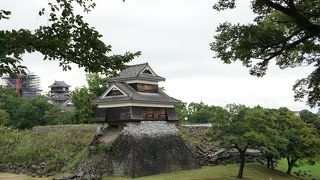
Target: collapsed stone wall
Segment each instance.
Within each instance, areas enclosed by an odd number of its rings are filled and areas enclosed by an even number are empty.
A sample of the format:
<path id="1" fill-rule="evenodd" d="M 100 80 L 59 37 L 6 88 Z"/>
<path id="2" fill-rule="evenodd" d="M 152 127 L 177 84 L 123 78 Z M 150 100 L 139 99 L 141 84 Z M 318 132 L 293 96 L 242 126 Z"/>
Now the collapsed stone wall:
<path id="1" fill-rule="evenodd" d="M 225 149 L 220 146 L 218 142 L 212 140 L 209 135 L 211 130 L 210 126 L 195 126 L 189 125 L 191 126 L 178 126 L 179 132 L 184 140 L 191 151 L 197 162 L 202 166 L 215 165 L 228 164 L 239 163 L 239 152 L 234 149 Z M 262 163 L 264 160 L 264 158 L 260 152 L 256 150 L 249 149 L 246 153 L 246 162 L 257 162 Z"/>

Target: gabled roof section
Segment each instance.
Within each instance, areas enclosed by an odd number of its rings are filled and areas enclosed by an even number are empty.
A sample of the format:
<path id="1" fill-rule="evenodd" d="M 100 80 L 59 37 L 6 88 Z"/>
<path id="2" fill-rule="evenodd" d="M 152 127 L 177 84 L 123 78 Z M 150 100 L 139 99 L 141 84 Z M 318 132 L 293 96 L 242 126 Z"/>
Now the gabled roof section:
<path id="1" fill-rule="evenodd" d="M 95 103 L 104 103 L 125 102 L 144 102 L 148 103 L 148 102 L 152 103 L 152 102 L 168 104 L 174 104 L 178 102 L 180 102 L 179 101 L 169 96 L 159 88 L 157 93 L 151 93 L 139 92 L 135 91 L 132 87 L 125 83 L 116 82 L 111 86 L 115 86 L 119 88 L 123 93 L 127 94 L 127 96 L 106 96 L 110 90 L 108 89 L 102 96 L 98 98 L 93 101 Z"/>
<path id="2" fill-rule="evenodd" d="M 123 81 L 129 80 L 140 79 L 154 81 L 164 81 L 165 79 L 165 78 L 158 76 L 152 69 L 149 65 L 148 63 L 145 63 L 141 64 L 133 65 L 129 66 L 118 74 L 119 75 L 115 77 L 114 80 Z"/>
<path id="3" fill-rule="evenodd" d="M 118 85 L 120 84 L 121 85 L 120 83 L 115 83 L 115 82 L 112 84 L 111 85 L 102 95 L 101 98 L 105 98 L 112 97 L 114 96 L 108 96 L 108 94 L 112 91 L 117 90 L 115 91 L 119 91 L 122 93 L 119 95 L 115 95 L 118 96 L 128 96 L 128 94 L 122 89 L 124 88 L 120 88 L 122 87 Z"/>
<path id="4" fill-rule="evenodd" d="M 56 81 L 50 86 L 49 87 L 49 88 L 54 87 L 71 87 L 71 86 L 67 84 L 63 81 Z"/>

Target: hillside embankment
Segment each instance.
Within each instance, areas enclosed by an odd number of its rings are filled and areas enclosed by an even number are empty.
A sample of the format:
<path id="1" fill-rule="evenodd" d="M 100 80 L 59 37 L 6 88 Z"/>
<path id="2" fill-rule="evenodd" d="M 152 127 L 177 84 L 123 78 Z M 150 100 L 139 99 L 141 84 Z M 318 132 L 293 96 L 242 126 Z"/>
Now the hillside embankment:
<path id="1" fill-rule="evenodd" d="M 90 147 L 90 151 L 87 155 L 81 162 L 78 167 L 78 171 L 68 178 L 77 179 L 83 177 L 119 176 L 133 177 L 137 177 L 180 170 L 197 168 L 201 166 L 236 163 L 238 162 L 238 152 L 234 150 L 227 150 L 220 147 L 218 142 L 214 142 L 210 137 L 210 127 L 206 126 L 176 126 L 172 123 L 168 125 L 163 122 L 156 123 L 154 122 L 144 122 L 140 123 L 131 123 L 124 127 L 109 127 L 100 129 L 95 141 Z M 256 151 L 251 150 L 247 153 L 247 157 L 248 162 L 260 161 L 261 157 L 260 153 Z"/>
<path id="2" fill-rule="evenodd" d="M 238 161 L 238 154 L 234 151 L 228 151 L 220 148 L 218 143 L 211 140 L 209 135 L 210 127 L 190 127 L 177 126 L 177 129 L 171 125 L 167 126 L 163 126 L 159 124 L 139 126 L 133 124 L 127 127 L 117 127 L 99 128 L 95 125 L 79 125 L 57 126 L 49 126 L 37 127 L 27 131 L 19 131 L 3 128 L 0 129 L 0 172 L 22 173 L 27 175 L 40 177 L 51 176 L 57 173 L 66 172 L 71 172 L 72 175 L 67 178 L 79 179 L 83 178 L 92 179 L 97 179 L 105 175 L 114 175 L 121 176 L 136 177 L 179 170 L 196 168 L 205 165 L 209 165 L 235 163 Z M 256 151 L 248 154 L 247 159 L 251 161 L 259 160 L 260 156 Z"/>
<path id="3" fill-rule="evenodd" d="M 70 171 L 81 159 L 84 155 L 89 145 L 95 134 L 96 125 L 65 125 L 61 126 L 48 126 L 34 127 L 33 129 L 24 131 L 11 129 L 0 127 L 0 172 L 6 172 L 28 174 L 26 175 L 41 177 L 51 176 L 57 173 L 61 173 L 63 171 Z"/>

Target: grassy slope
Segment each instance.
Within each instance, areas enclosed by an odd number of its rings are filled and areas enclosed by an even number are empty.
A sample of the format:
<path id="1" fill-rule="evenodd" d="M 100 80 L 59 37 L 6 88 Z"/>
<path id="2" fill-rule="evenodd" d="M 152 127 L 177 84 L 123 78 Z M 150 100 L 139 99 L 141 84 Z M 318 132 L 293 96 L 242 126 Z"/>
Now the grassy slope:
<path id="1" fill-rule="evenodd" d="M 315 165 L 303 164 L 302 166 L 298 167 L 294 167 L 292 170 L 292 172 L 297 172 L 295 171 L 301 170 L 302 172 L 306 171 L 307 173 L 313 175 L 311 176 L 318 178 L 316 179 L 320 179 L 320 163 L 316 163 Z M 286 172 L 287 168 L 287 163 L 286 159 L 282 159 L 278 162 L 277 167 L 277 169 L 282 170 L 280 171 Z"/>
<path id="2" fill-rule="evenodd" d="M 2 128 L 0 128 L 0 164 L 25 164 L 30 165 L 43 163 L 43 162 L 47 164 L 46 168 L 49 170 L 52 169 L 61 169 L 68 170 L 78 162 L 82 156 L 86 148 L 93 137 L 95 132 L 95 125 L 65 125 L 63 126 L 49 126 L 37 127 L 31 130 L 25 131 L 20 131 Z"/>
<path id="3" fill-rule="evenodd" d="M 239 166 L 236 163 L 231 165 L 222 166 L 216 166 L 204 167 L 200 169 L 174 172 L 170 173 L 157 175 L 138 178 L 135 178 L 135 180 L 174 180 L 194 180 L 198 179 L 212 180 L 237 179 L 234 177 L 237 175 Z M 287 174 L 277 171 L 278 170 L 273 171 L 261 165 L 255 164 L 246 164 L 244 172 L 244 178 L 242 179 L 249 180 L 261 180 L 265 179 L 267 180 L 270 176 L 274 180 L 289 180 L 300 179 L 295 177 L 286 175 Z M 105 177 L 104 180 L 127 180 L 131 178 L 109 177 Z"/>

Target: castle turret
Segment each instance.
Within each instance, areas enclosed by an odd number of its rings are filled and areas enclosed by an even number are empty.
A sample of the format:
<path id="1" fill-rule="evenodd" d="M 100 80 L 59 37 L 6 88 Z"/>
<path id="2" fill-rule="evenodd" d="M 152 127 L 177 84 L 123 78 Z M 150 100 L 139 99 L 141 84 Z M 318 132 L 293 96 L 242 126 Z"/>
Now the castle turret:
<path id="1" fill-rule="evenodd" d="M 70 96 L 69 91 L 70 93 L 69 89 L 71 86 L 67 84 L 63 81 L 56 81 L 48 88 L 52 89 L 49 91 L 49 98 L 48 98 L 50 102 L 55 103 L 63 104 L 70 100 Z"/>
<path id="2" fill-rule="evenodd" d="M 169 96 L 158 86 L 158 82 L 166 80 L 165 78 L 158 76 L 149 65 L 148 63 L 144 63 L 130 66 L 122 71 L 114 78 L 112 83 L 110 86 L 101 96 L 94 100 L 94 104 L 98 104 L 98 109 L 96 115 L 96 120 L 97 122 L 113 124 L 125 122 L 144 121 L 176 121 L 177 117 L 173 105 L 179 101 Z"/>

